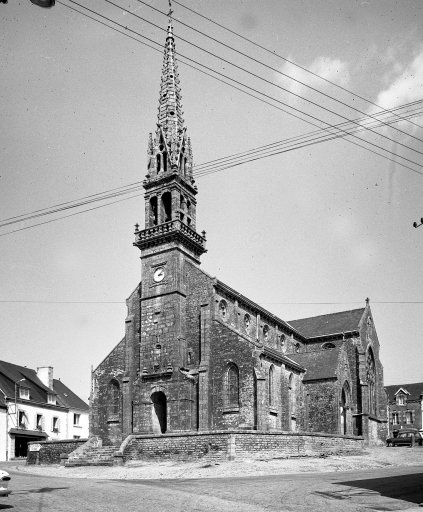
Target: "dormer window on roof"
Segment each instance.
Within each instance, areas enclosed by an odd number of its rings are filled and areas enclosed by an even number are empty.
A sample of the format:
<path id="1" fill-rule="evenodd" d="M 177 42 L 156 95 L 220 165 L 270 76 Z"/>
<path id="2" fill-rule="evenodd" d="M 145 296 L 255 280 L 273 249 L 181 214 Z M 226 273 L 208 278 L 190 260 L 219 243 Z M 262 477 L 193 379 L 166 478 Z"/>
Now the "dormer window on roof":
<path id="1" fill-rule="evenodd" d="M 396 398 L 397 398 L 397 405 L 406 405 L 406 396 L 402 394 L 398 394 Z"/>
<path id="2" fill-rule="evenodd" d="M 29 400 L 30 398 L 30 390 L 28 387 L 24 387 L 20 386 L 19 389 L 19 398 Z"/>
<path id="3" fill-rule="evenodd" d="M 47 396 L 47 401 L 49 404 L 53 404 L 56 405 L 56 395 L 53 393 L 48 393 Z"/>

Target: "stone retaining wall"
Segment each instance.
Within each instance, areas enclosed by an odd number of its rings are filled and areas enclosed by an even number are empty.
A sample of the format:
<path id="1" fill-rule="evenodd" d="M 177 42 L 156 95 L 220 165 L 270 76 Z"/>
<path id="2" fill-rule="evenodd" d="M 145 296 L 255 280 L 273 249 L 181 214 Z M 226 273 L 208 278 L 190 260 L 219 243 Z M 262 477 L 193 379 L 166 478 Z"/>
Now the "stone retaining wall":
<path id="1" fill-rule="evenodd" d="M 213 431 L 158 435 L 132 435 L 122 444 L 123 461 L 149 459 L 164 459 L 191 460 L 204 458 L 208 460 L 223 460 L 247 459 L 267 459 L 300 456 L 315 456 L 348 453 L 359 453 L 363 447 L 363 438 L 359 437 L 335 435 L 320 433 L 266 432 L 253 431 Z"/>
<path id="2" fill-rule="evenodd" d="M 69 440 L 59 440 L 36 442 L 32 442 L 28 443 L 27 465 L 50 464 L 61 464 L 61 455 L 67 455 L 75 450 L 87 442 L 87 439 L 71 439 Z M 30 451 L 30 445 L 41 445 L 40 450 L 38 451 Z"/>

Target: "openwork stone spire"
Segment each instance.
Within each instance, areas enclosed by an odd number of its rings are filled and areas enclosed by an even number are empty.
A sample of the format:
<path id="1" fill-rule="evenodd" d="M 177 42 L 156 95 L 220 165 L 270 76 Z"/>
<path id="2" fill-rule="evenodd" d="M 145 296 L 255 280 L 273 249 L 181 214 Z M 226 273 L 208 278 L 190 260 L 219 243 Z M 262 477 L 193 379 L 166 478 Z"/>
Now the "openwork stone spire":
<path id="1" fill-rule="evenodd" d="M 191 145 L 188 141 L 182 115 L 181 92 L 179 85 L 179 78 L 175 53 L 175 43 L 171 18 L 169 18 L 164 54 L 158 111 L 158 122 L 154 140 L 149 139 L 148 150 L 148 172 L 146 177 L 147 181 L 158 179 L 170 173 L 177 174 L 190 183 L 194 183 L 192 176 L 192 154 Z"/>

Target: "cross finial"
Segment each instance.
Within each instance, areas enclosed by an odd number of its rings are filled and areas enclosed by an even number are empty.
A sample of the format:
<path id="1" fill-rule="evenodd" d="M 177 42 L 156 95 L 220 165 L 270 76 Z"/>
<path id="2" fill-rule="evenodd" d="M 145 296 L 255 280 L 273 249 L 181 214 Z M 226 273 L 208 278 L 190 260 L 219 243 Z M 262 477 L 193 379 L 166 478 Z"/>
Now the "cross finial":
<path id="1" fill-rule="evenodd" d="M 173 13 L 172 9 L 172 5 L 171 0 L 168 0 L 169 4 L 169 9 L 168 16 L 170 19 Z"/>
<path id="2" fill-rule="evenodd" d="M 368 307 L 370 303 L 370 299 L 368 298 L 366 298 L 366 304 Z"/>

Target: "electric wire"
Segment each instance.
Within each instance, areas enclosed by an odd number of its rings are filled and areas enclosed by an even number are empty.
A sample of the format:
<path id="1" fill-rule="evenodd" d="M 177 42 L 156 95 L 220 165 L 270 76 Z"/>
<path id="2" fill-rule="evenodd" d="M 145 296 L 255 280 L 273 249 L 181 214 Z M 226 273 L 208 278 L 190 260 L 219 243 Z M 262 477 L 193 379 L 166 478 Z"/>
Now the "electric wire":
<path id="1" fill-rule="evenodd" d="M 62 4 L 69 8 L 102 24 L 109 28 L 116 30 L 108 25 L 86 14 L 81 12 L 72 7 L 65 5 L 67 4 Z M 117 187 L 116 189 L 111 189 L 113 190 L 126 189 L 128 186 L 133 185 L 138 185 L 139 183 L 139 190 L 141 187 L 141 182 L 136 182 L 133 184 L 121 187 Z M 23 229 L 28 229 L 45 223 L 39 223 L 34 226 L 30 226 L 23 228 L 19 230 L 15 230 L 4 234 L 4 235 L 10 233 L 22 230 Z M 233 165 L 226 166 L 228 167 L 213 170 L 213 172 L 217 172 L 233 166 Z M 29 220 L 27 219 L 22 219 L 23 215 L 18 216 L 10 218 L 11 219 L 18 218 L 20 218 L 20 220 Z M 87 196 L 90 197 L 95 197 L 101 195 L 99 194 L 104 194 L 104 192 L 100 193 L 94 194 L 91 196 Z M 131 36 L 128 36 L 132 39 L 143 44 L 146 44 Z M 399 106 L 401 107 L 396 107 L 396 109 L 391 109 L 391 111 L 401 109 L 405 107 L 406 106 Z M 80 206 L 84 204 L 87 204 L 88 202 L 87 203 L 75 204 L 71 206 L 74 207 Z M 384 112 L 378 113 L 378 115 L 383 115 L 389 112 L 390 111 L 388 111 Z M 109 197 L 104 196 L 104 197 L 99 198 L 99 200 L 104 200 L 108 198 Z M 116 202 L 114 201 L 101 206 L 107 206 Z M 146 45 L 153 49 L 157 51 L 162 51 L 150 46 L 151 45 Z M 261 156 L 263 157 L 272 156 L 274 155 L 272 154 L 268 154 Z M 90 211 L 93 209 L 88 209 L 77 213 L 83 213 L 86 211 Z M 135 189 L 131 190 L 124 191 L 124 193 L 128 193 L 132 191 L 135 191 Z M 411 170 L 420 174 L 419 171 L 414 170 L 416 169 L 408 168 Z M 118 31 L 116 31 L 124 35 L 129 35 L 123 32 Z M 383 155 L 380 155 L 379 153 L 373 152 L 385 158 L 387 158 Z M 62 205 L 66 205 L 72 202 L 68 202 L 66 203 L 62 203 Z M 241 165 L 241 163 L 246 163 L 244 162 L 240 162 L 235 165 Z M 35 212 L 39 212 L 47 209 L 42 209 L 44 210 L 38 210 Z M 136 194 L 138 195 L 136 195 L 132 197 L 137 197 L 141 194 Z M 64 217 L 59 217 L 61 218 L 65 218 L 69 216 L 62 216 Z M 417 102 L 413 102 L 413 104 L 419 103 L 418 100 Z M 51 211 L 47 213 L 55 213 Z M 197 176 L 201 173 L 196 173 Z M 298 136 L 301 137 L 305 137 L 303 136 Z M 274 153 L 274 154 L 278 154 L 279 153 Z M 156 43 L 154 44 L 158 44 L 160 43 Z M 320 132 L 321 128 L 319 128 Z M 274 143 L 272 144 L 276 144 L 278 143 Z M 109 192 L 111 191 L 107 191 L 105 192 Z M 9 219 L 5 219 L 5 220 L 9 220 Z M 58 220 L 60 219 L 56 219 L 54 220 Z M 63 2 L 58 2 L 61 3 Z M 196 69 L 198 68 L 193 68 Z M 211 76 L 213 75 L 208 75 Z M 230 85 L 232 84 L 227 84 Z M 367 149 L 369 148 L 364 148 Z M 112 197 L 114 196 L 109 196 Z M 72 214 L 75 215 L 77 214 Z"/>
<path id="2" fill-rule="evenodd" d="M 176 0 L 172 0 L 177 4 L 186 9 L 227 31 L 248 42 L 264 50 L 273 56 L 277 57 L 294 66 L 348 93 L 378 108 L 383 109 L 381 106 L 364 97 L 363 97 L 336 83 L 331 81 L 308 69 L 288 59 L 244 36 L 234 31 L 210 18 L 205 16 L 181 3 Z M 411 121 L 408 121 L 412 124 L 419 128 L 423 128 L 423 126 L 420 125 Z M 176 21 L 180 22 L 179 20 Z"/>
<path id="3" fill-rule="evenodd" d="M 98 201 L 102 201 L 122 195 L 139 191 L 142 189 L 142 182 L 138 181 L 124 186 L 118 187 L 94 194 L 81 198 L 31 212 L 8 218 L 0 221 L 0 227 L 4 227 L 9 225 L 60 212 L 69 209 L 86 205 Z M 273 156 L 284 151 L 273 152 L 280 146 L 293 139 L 291 138 L 247 151 L 238 155 L 234 155 L 220 159 L 219 164 L 213 164 L 211 168 L 206 168 L 194 173 L 195 177 L 200 177 L 245 163 L 250 161 Z M 239 158 L 244 158 L 258 154 L 257 158 L 239 161 Z M 238 161 L 233 162 L 234 158 Z M 390 122 L 398 122 L 394 120 Z"/>
<path id="4" fill-rule="evenodd" d="M 347 117 L 333 110 L 294 92 L 263 77 L 216 54 L 178 35 L 178 40 L 183 41 L 192 46 L 250 75 L 270 85 L 286 92 L 332 114 L 350 122 L 355 122 Z M 136 14 L 121 7 L 110 0 L 103 0 L 117 8 L 124 11 L 133 16 L 161 30 L 166 32 L 166 29 Z M 416 153 L 423 155 L 423 152 L 420 151 L 395 140 L 388 136 L 368 128 L 368 130 L 378 136 L 386 139 Z M 69 0 L 69 1 L 86 9 L 91 10 L 86 7 L 79 4 L 74 0 Z M 274 71 L 281 73 L 277 69 L 271 68 Z M 364 113 L 354 108 L 356 110 L 362 114 Z M 314 89 L 324 95 L 326 94 Z M 95 11 L 90 12 L 96 12 L 97 15 L 101 15 Z M 410 134 L 402 132 L 409 136 Z M 292 77 L 288 77 L 294 80 Z M 304 85 L 309 86 L 301 82 Z"/>
<path id="5" fill-rule="evenodd" d="M 192 62 L 232 81 L 236 83 L 276 102 L 282 104 L 291 109 L 327 125 L 328 126 L 321 129 L 328 130 L 328 127 L 336 129 L 336 125 L 331 124 L 301 110 L 297 108 L 287 104 L 249 86 L 211 68 L 179 53 L 178 55 L 182 55 L 186 59 Z M 161 47 L 161 44 L 121 24 L 78 3 L 73 0 L 68 0 L 71 2 L 121 27 Z M 423 168 L 423 165 L 422 165 L 401 155 L 393 153 L 393 152 L 383 147 L 354 135 L 351 136 L 357 139 L 364 143 L 375 147 L 392 155 L 397 158 L 400 158 Z M 348 139 L 344 139 L 349 142 L 381 156 L 380 154 L 367 148 Z M 411 170 L 415 171 L 415 170 L 401 162 L 393 160 L 398 164 L 403 166 Z M 302 119 L 302 120 L 319 128 L 322 128 L 308 120 Z M 402 145 L 402 144 L 387 137 L 391 142 Z M 347 134 L 345 130 L 339 130 Z M 291 115 L 293 113 L 287 112 Z M 64 4 L 58 1 L 58 3 Z"/>
<path id="6" fill-rule="evenodd" d="M 177 22 L 186 27 L 239 54 L 275 72 L 316 92 L 361 114 L 369 118 L 374 119 L 373 115 L 366 113 L 355 107 L 335 98 L 334 97 L 291 76 L 235 48 L 219 40 L 180 20 L 176 20 Z M 142 0 L 136 0 L 140 3 L 167 17 L 168 17 L 168 14 L 148 4 Z M 395 126 L 390 126 L 399 132 L 417 140 L 422 143 L 423 140 L 409 133 L 402 130 Z M 122 10 L 145 21 L 150 22 L 126 9 Z M 112 5 L 117 6 L 110 0 L 104 0 Z M 188 41 L 179 37 L 182 41 L 189 42 Z M 152 24 L 158 28 L 158 25 Z M 301 96 L 301 98 L 306 99 Z"/>
<path id="7" fill-rule="evenodd" d="M 235 155 L 213 160 L 214 163 L 202 164 L 202 168 L 195 167 L 196 172 L 195 173 L 196 177 L 206 175 L 208 170 L 220 168 L 219 167 L 235 160 L 239 161 L 242 158 L 266 151 L 269 153 L 260 156 L 263 158 L 267 156 L 272 156 L 280 153 L 274 153 L 274 150 L 279 148 L 280 146 L 288 143 L 291 139 L 287 139 L 286 141 L 282 141 L 277 143 L 273 143 L 265 146 Z M 336 139 L 345 136 L 338 134 L 334 134 L 330 136 L 326 134 L 321 136 L 309 139 L 308 141 L 297 142 L 293 145 L 297 149 L 308 146 L 313 140 L 317 143 Z M 423 112 L 420 108 L 417 113 L 411 113 L 409 117 L 421 116 Z M 364 130 L 364 128 L 355 128 L 348 133 L 356 133 Z M 389 121 L 390 123 L 399 122 L 396 118 L 395 120 Z M 418 170 L 417 173 L 422 174 Z M 221 160 L 218 164 L 218 160 Z"/>

